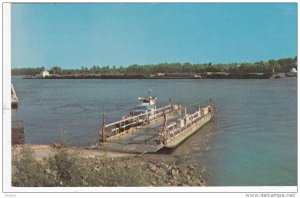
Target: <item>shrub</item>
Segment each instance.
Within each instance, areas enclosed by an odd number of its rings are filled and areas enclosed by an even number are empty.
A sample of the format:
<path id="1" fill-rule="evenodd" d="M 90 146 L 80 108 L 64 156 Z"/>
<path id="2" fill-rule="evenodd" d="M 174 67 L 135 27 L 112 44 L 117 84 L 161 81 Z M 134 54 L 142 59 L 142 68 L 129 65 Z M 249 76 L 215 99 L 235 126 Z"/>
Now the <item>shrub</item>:
<path id="1" fill-rule="evenodd" d="M 47 186 L 51 186 L 55 185 L 54 179 L 53 176 L 46 172 L 46 171 L 41 163 L 40 163 L 34 158 L 32 149 L 26 146 L 20 150 L 19 157 L 13 157 L 12 164 L 12 186 L 29 186 L 34 187 Z"/>
<path id="2" fill-rule="evenodd" d="M 86 166 L 83 165 L 85 164 L 81 164 L 82 161 L 76 153 L 72 152 L 68 152 L 67 150 L 63 149 L 56 149 L 56 151 L 55 155 L 49 158 L 48 161 L 48 165 L 51 172 L 55 174 L 58 187 L 59 186 L 87 186 L 86 177 L 90 174 L 87 174 L 87 170 Z"/>
<path id="3" fill-rule="evenodd" d="M 35 187 L 42 187 L 56 186 L 73 187 L 90 186 L 88 187 L 105 186 L 151 186 L 182 185 L 180 184 L 191 185 L 195 178 L 191 178 L 194 167 L 179 169 L 164 163 L 160 163 L 156 165 L 149 165 L 149 162 L 136 158 L 113 158 L 105 156 L 87 157 L 83 157 L 84 153 L 78 152 L 68 148 L 55 148 L 53 154 L 42 160 L 38 160 L 35 158 L 33 150 L 29 147 L 25 146 L 20 150 L 19 154 L 13 155 L 12 166 L 12 186 Z"/>

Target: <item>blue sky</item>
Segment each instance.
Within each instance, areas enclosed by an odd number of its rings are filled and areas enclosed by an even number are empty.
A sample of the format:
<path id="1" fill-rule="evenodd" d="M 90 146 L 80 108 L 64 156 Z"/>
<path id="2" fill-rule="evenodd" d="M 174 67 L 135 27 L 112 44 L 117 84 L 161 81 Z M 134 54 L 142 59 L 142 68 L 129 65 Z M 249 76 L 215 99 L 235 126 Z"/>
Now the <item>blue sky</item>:
<path id="1" fill-rule="evenodd" d="M 100 3 L 96 4 L 12 4 L 12 68 L 23 67 L 38 67 L 42 66 L 50 68 L 55 65 L 65 68 L 78 68 L 82 66 L 90 67 L 94 65 L 105 66 L 126 66 L 134 64 L 153 64 L 165 62 L 216 63 L 249 62 L 287 57 L 293 57 L 297 55 L 297 3 L 291 3 L 166 3 Z"/>

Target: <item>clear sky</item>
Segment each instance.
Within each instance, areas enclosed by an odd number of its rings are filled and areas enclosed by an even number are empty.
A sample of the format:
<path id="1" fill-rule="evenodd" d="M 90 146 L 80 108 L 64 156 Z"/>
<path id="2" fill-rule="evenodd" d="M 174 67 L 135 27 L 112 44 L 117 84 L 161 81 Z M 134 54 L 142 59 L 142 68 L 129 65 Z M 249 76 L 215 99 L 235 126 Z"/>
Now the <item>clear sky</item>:
<path id="1" fill-rule="evenodd" d="M 94 65 L 105 66 L 126 66 L 134 64 L 153 64 L 166 62 L 217 63 L 249 62 L 297 56 L 297 3 L 174 3 L 99 3 L 97 4 L 12 4 L 12 67 L 39 67 L 43 66 L 49 68 L 56 65 L 65 68 L 79 68 L 83 66 L 90 67 Z"/>

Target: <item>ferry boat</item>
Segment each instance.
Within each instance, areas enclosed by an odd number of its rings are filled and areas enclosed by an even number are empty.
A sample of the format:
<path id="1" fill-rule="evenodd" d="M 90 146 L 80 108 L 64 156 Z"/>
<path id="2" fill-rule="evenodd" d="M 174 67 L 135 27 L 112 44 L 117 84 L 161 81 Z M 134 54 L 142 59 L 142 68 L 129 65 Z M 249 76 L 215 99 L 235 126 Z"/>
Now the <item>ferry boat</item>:
<path id="1" fill-rule="evenodd" d="M 175 148 L 187 138 L 193 134 L 206 124 L 213 118 L 214 110 L 211 100 L 207 106 L 203 107 L 197 107 L 197 109 L 191 113 L 187 113 L 186 107 L 180 104 L 172 104 L 170 99 L 169 104 L 161 107 L 157 107 L 157 98 L 152 96 L 149 91 L 148 96 L 138 97 L 140 104 L 135 106 L 133 110 L 128 115 L 121 118 L 121 120 L 106 124 L 103 118 L 103 122 L 102 129 L 98 130 L 101 137 L 101 145 L 105 145 L 107 149 L 124 152 L 144 153 L 147 152 L 156 152 L 164 147 L 169 148 Z"/>
<path id="2" fill-rule="evenodd" d="M 297 72 L 296 68 L 293 68 L 289 71 L 291 72 L 287 72 L 284 74 L 288 77 L 297 77 Z"/>

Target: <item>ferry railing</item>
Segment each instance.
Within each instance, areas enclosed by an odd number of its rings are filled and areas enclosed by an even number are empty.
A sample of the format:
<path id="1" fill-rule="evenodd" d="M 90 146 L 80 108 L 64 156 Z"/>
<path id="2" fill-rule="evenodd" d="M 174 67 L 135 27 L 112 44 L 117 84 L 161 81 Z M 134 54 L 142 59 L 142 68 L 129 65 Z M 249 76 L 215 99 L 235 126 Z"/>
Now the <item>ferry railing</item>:
<path id="1" fill-rule="evenodd" d="M 211 108 L 211 105 L 208 106 L 204 108 L 200 108 L 195 112 L 194 113 L 185 115 L 184 118 L 181 118 L 184 120 L 184 124 L 182 127 L 180 123 L 173 122 L 166 126 L 160 134 L 160 136 L 167 140 L 172 139 L 179 135 L 181 132 L 183 130 L 191 126 L 196 123 L 208 114 L 208 109 Z M 206 111 L 206 115 L 205 113 Z"/>
<path id="2" fill-rule="evenodd" d="M 171 114 L 173 105 L 170 104 L 163 107 L 158 108 L 153 111 L 146 112 L 138 115 L 132 116 L 107 124 L 103 121 L 102 128 L 99 132 L 99 133 L 102 137 L 102 141 L 106 140 L 104 133 L 107 133 L 106 137 L 110 139 L 114 137 L 115 135 L 119 135 L 123 132 L 127 132 L 130 128 L 138 126 L 142 124 L 146 124 L 148 122 L 153 121 L 157 119 L 162 117 L 165 114 Z M 103 115 L 103 119 L 104 121 L 104 117 Z"/>
<path id="3" fill-rule="evenodd" d="M 104 128 L 106 128 L 119 124 L 127 122 L 125 121 L 130 121 L 137 118 L 140 119 L 142 116 L 142 118 L 149 115 L 150 114 L 152 114 L 153 112 L 150 111 L 150 112 L 143 113 L 135 116 L 131 116 L 127 118 L 117 121 L 104 125 Z M 168 109 L 172 108 L 171 107 L 171 105 L 167 105 L 167 106 L 159 108 L 155 110 L 154 109 L 154 115 L 151 117 L 156 118 L 157 118 L 157 116 L 161 115 L 165 112 L 162 111 L 166 110 L 164 111 L 168 113 L 169 113 L 169 111 Z M 155 113 L 158 112 L 160 113 Z M 161 112 L 159 112 L 160 110 Z"/>

